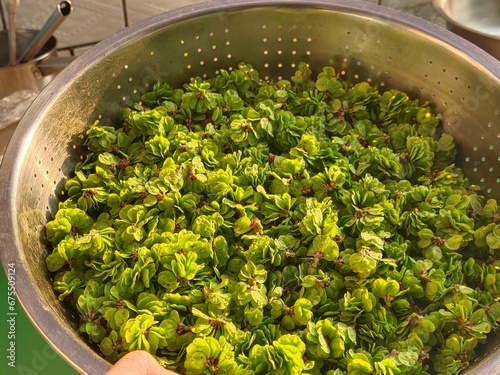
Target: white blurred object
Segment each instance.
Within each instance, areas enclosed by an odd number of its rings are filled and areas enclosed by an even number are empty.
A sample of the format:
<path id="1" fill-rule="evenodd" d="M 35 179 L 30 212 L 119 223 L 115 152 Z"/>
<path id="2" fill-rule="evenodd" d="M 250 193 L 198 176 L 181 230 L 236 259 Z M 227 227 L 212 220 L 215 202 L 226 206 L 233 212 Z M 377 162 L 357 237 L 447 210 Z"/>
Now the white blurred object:
<path id="1" fill-rule="evenodd" d="M 17 124 L 31 103 L 39 93 L 31 90 L 21 90 L 13 93 L 1 99 L 0 100 L 0 130 L 8 127 L 12 125 Z"/>
<path id="2" fill-rule="evenodd" d="M 27 109 L 39 92 L 28 90 L 19 90 L 1 99 L 0 100 L 0 164 L 1 164 L 6 148 L 14 132 L 19 121 Z"/>

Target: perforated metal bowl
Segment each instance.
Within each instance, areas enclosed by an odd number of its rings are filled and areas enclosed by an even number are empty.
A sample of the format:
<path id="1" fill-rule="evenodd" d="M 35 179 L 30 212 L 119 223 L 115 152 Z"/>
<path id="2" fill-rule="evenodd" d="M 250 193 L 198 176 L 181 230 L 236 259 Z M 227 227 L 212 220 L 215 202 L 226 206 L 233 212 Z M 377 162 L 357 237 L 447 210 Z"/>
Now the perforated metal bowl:
<path id="1" fill-rule="evenodd" d="M 307 60 L 316 71 L 329 64 L 353 81 L 369 80 L 381 89 L 398 88 L 421 100 L 428 100 L 442 117 L 444 130 L 455 137 L 460 149 L 457 161 L 471 181 L 484 187 L 485 194 L 499 199 L 500 176 L 500 63 L 473 45 L 443 29 L 415 17 L 371 4 L 351 1 L 293 0 L 278 1 L 260 0 L 220 0 L 168 12 L 135 25 L 100 43 L 70 65 L 48 85 L 22 119 L 7 150 L 0 172 L 0 199 L 3 209 L 0 230 L 2 263 L 17 263 L 17 291 L 20 302 L 34 324 L 51 345 L 79 371 L 93 375 L 104 373 L 110 366 L 78 336 L 75 327 L 77 320 L 70 311 L 55 298 L 44 262 L 47 252 L 44 237 L 44 225 L 55 212 L 65 179 L 79 160 L 78 151 L 82 141 L 82 134 L 97 117 L 107 123 L 120 115 L 122 106 L 133 104 L 158 78 L 178 86 L 193 76 L 211 76 L 221 68 L 232 69 L 242 60 L 251 63 L 264 76 L 289 78 L 299 62 Z M 470 373 L 476 374 L 500 374 L 500 360 L 496 343 L 488 345 L 489 352 Z"/>

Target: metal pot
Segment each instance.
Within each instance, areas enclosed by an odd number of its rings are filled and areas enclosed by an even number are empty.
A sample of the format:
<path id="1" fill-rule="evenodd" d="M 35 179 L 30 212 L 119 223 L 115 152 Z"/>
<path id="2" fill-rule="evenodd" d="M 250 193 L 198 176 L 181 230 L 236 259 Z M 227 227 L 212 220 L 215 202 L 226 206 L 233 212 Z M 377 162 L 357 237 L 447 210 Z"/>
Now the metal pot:
<path id="1" fill-rule="evenodd" d="M 482 48 L 496 58 L 500 60 L 500 2 L 497 0 L 484 0 L 480 1 L 474 0 L 433 0 L 433 5 L 437 12 L 445 19 L 447 28 L 451 31 L 461 36 Z"/>
<path id="2" fill-rule="evenodd" d="M 73 58 L 65 58 L 57 57 L 57 41 L 55 37 L 51 36 L 34 58 L 24 63 L 18 64 L 13 66 L 9 65 L 8 31 L 0 31 L 0 99 L 4 98 L 19 91 L 25 91 L 24 98 L 29 97 L 31 101 L 35 95 L 41 91 Z M 0 162 L 10 139 L 22 115 L 27 103 L 22 103 L 22 111 L 17 111 L 15 116 L 11 114 L 6 121 L 3 117 L 0 122 Z M 38 34 L 38 30 L 18 30 L 16 39 L 17 55 L 22 54 L 26 49 L 33 38 Z"/>
<path id="3" fill-rule="evenodd" d="M 8 35 L 6 31 L 0 31 L 0 99 L 17 91 L 24 90 L 31 90 L 39 93 L 54 77 L 57 71 L 51 70 L 44 70 L 44 65 L 50 68 L 49 61 L 57 55 L 56 47 L 57 43 L 56 38 L 52 36 L 45 44 L 35 58 L 27 62 L 13 66 L 9 66 Z M 18 54 L 26 49 L 30 40 L 39 32 L 36 30 L 17 30 L 17 48 Z"/>
<path id="4" fill-rule="evenodd" d="M 346 78 L 355 82 L 369 80 L 381 90 L 397 88 L 422 101 L 429 101 L 442 118 L 444 131 L 453 135 L 460 149 L 457 162 L 471 183 L 482 185 L 487 196 L 499 198 L 500 142 L 499 129 L 500 63 L 482 50 L 445 29 L 413 16 L 365 2 L 342 0 L 215 0 L 174 10 L 138 23 L 99 43 L 74 61 L 43 90 L 22 119 L 9 145 L 0 170 L 0 199 L 3 209 L 0 225 L 0 255 L 5 268 L 9 262 L 16 265 L 16 291 L 20 302 L 35 326 L 58 353 L 82 373 L 104 374 L 110 367 L 78 334 L 76 313 L 56 299 L 45 261 L 48 251 L 44 228 L 55 213 L 65 181 L 81 158 L 77 151 L 82 145 L 85 131 L 97 119 L 109 124 L 120 117 L 124 106 L 133 105 L 159 79 L 176 87 L 196 76 L 212 76 L 217 70 L 234 68 L 241 61 L 249 62 L 264 76 L 290 78 L 299 62 L 306 61 L 316 70 L 331 64 Z M 468 374 L 500 374 L 500 350 L 494 337 Z"/>

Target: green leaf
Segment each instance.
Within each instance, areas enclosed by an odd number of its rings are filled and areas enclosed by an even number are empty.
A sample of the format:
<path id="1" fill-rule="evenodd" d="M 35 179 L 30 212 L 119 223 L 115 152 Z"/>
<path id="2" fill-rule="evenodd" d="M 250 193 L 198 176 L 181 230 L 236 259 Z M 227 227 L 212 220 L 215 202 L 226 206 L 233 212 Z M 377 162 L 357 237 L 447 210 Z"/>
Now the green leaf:
<path id="1" fill-rule="evenodd" d="M 445 242 L 445 247 L 450 250 L 454 251 L 459 249 L 461 245 L 462 241 L 462 236 L 460 235 L 454 235 L 456 236 L 449 237 Z"/>

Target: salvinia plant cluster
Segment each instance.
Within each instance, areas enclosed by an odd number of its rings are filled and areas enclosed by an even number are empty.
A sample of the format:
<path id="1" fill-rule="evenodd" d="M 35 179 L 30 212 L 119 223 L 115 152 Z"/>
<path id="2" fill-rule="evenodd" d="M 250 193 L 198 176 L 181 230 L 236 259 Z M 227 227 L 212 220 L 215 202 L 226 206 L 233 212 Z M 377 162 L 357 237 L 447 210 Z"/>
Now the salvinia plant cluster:
<path id="1" fill-rule="evenodd" d="M 179 89 L 158 82 L 134 107 L 124 109 L 120 123 L 97 121 L 86 132 L 87 153 L 65 185 L 66 198 L 45 231 L 54 251 L 46 259 L 59 299 L 72 305 L 78 313 L 81 333 L 111 362 L 136 349 L 149 351 L 166 367 L 185 374 L 253 375 L 262 374 L 360 375 L 369 374 L 457 374 L 469 365 L 500 320 L 499 286 L 500 210 L 495 200 L 484 198 L 453 163 L 457 152 L 452 137 L 439 131 L 439 120 L 426 103 L 418 103 L 403 92 L 391 89 L 381 93 L 367 82 L 353 83 L 338 75 L 331 66 L 314 76 L 308 65 L 301 63 L 290 80 L 263 80 L 248 63 L 209 79 L 194 78 Z"/>

